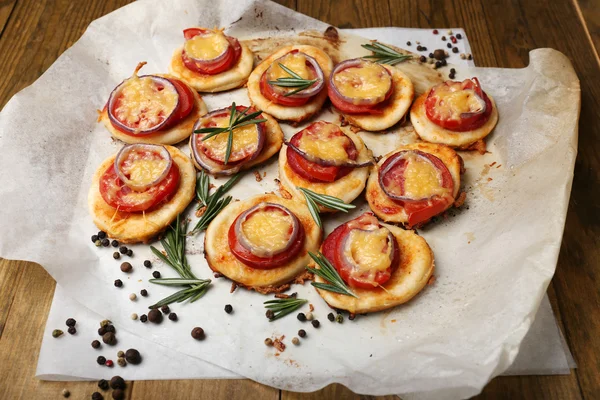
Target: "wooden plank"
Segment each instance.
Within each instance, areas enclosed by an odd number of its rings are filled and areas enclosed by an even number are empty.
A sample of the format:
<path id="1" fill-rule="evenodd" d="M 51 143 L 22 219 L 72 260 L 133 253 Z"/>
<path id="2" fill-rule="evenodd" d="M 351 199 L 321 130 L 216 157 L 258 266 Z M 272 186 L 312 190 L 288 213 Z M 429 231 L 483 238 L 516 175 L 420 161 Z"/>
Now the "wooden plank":
<path id="1" fill-rule="evenodd" d="M 0 37 L 1 37 L 5 27 L 7 23 L 10 18 L 15 5 L 18 0 L 0 0 Z"/>
<path id="2" fill-rule="evenodd" d="M 279 390 L 247 380 L 194 380 L 166 381 L 138 381 L 133 384 L 131 400 L 157 400 L 181 398 L 194 399 L 228 400 L 232 399 L 263 400 L 279 400 Z"/>
<path id="3" fill-rule="evenodd" d="M 389 7 L 385 1 L 377 0 L 338 0 L 334 1 L 324 0 L 297 0 L 297 11 L 309 16 L 319 19 L 324 22 L 340 28 L 356 28 L 373 27 L 390 26 Z"/>
<path id="4" fill-rule="evenodd" d="M 14 298 L 19 281 L 22 275 L 23 270 L 26 263 L 21 261 L 12 261 L 0 259 L 0 338 L 1 338 Z"/>
<path id="5" fill-rule="evenodd" d="M 598 55 L 600 51 L 600 3 L 596 0 L 572 0 L 575 8 L 578 13 L 580 18 L 583 22 L 587 34 L 595 49 L 597 60 L 600 62 Z"/>

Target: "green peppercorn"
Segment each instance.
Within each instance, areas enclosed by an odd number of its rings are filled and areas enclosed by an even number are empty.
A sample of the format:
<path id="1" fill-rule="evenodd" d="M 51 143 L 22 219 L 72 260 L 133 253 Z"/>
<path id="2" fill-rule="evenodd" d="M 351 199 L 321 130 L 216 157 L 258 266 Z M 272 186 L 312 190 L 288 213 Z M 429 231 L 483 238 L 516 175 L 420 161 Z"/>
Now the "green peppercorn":
<path id="1" fill-rule="evenodd" d="M 55 338 L 57 338 L 64 334 L 64 332 L 62 330 L 56 329 L 52 331 L 52 336 Z"/>
<path id="2" fill-rule="evenodd" d="M 120 259 L 120 253 L 118 252 L 114 252 L 113 254 L 113 258 L 116 259 Z"/>
<path id="3" fill-rule="evenodd" d="M 119 359 L 118 357 L 117 363 L 119 366 L 124 367 L 128 364 L 127 363 L 125 359 L 125 358 L 120 357 Z"/>
<path id="4" fill-rule="evenodd" d="M 343 323 L 343 316 L 342 314 L 338 314 L 336 317 L 336 321 L 339 323 Z"/>
<path id="5" fill-rule="evenodd" d="M 93 243 L 98 247 L 100 247 L 102 244 L 101 240 L 97 239 L 99 240 L 97 240 Z"/>

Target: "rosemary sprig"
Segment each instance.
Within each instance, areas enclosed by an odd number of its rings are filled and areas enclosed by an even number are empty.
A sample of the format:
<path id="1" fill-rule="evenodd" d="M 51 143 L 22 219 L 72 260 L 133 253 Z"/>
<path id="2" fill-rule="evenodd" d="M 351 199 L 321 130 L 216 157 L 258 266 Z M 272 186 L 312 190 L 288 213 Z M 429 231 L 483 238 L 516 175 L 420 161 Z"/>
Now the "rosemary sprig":
<path id="1" fill-rule="evenodd" d="M 296 89 L 285 94 L 284 93 L 284 97 L 290 96 L 308 88 L 318 81 L 318 79 L 304 79 L 298 74 L 281 63 L 278 63 L 279 67 L 291 76 L 279 78 L 274 81 L 268 81 L 269 84 L 282 87 L 291 88 L 296 88 Z"/>
<path id="2" fill-rule="evenodd" d="M 231 154 L 234 130 L 244 126 L 261 123 L 266 121 L 266 119 L 254 119 L 261 114 L 261 111 L 257 111 L 247 115 L 247 113 L 250 107 L 245 108 L 242 112 L 238 112 L 234 101 L 231 106 L 229 124 L 227 127 L 216 127 L 202 128 L 194 131 L 195 134 L 203 133 L 208 134 L 202 138 L 202 141 L 207 140 L 216 135 L 227 132 L 228 134 L 227 144 L 224 164 L 227 165 Z"/>
<path id="3" fill-rule="evenodd" d="M 199 201 L 198 209 L 205 207 L 205 211 L 190 234 L 194 234 L 198 232 L 206 230 L 209 224 L 220 211 L 231 202 L 232 198 L 230 195 L 224 198 L 221 197 L 239 180 L 240 174 L 233 175 L 226 183 L 222 185 L 212 194 L 210 194 L 210 181 L 208 175 L 203 171 L 201 171 L 196 183 L 196 196 Z"/>
<path id="4" fill-rule="evenodd" d="M 373 52 L 373 55 L 362 57 L 365 59 L 370 59 L 378 63 L 383 64 L 393 65 L 402 62 L 413 57 L 410 55 L 401 54 L 392 48 L 378 42 L 373 42 L 370 44 L 366 44 L 360 45 L 364 48 L 368 50 Z"/>
<path id="5" fill-rule="evenodd" d="M 317 288 L 328 291 L 342 294 L 358 298 L 347 286 L 340 276 L 336 269 L 331 264 L 328 259 L 323 256 L 320 252 L 316 254 L 309 252 L 310 256 L 319 267 L 320 268 L 311 268 L 307 266 L 306 269 L 312 273 L 328 281 L 329 283 L 312 282 L 311 285 Z"/>
<path id="6" fill-rule="evenodd" d="M 347 213 L 347 211 L 356 207 L 352 204 L 348 204 L 336 197 L 328 195 L 316 193 L 306 188 L 297 187 L 304 195 L 311 215 L 319 227 L 322 228 L 322 223 L 320 217 L 318 204 L 319 204 L 327 208 Z"/>
<path id="7" fill-rule="evenodd" d="M 308 302 L 308 300 L 289 297 L 291 298 L 269 300 L 269 301 L 264 302 L 265 307 L 269 310 L 273 311 L 273 316 L 268 321 L 273 321 L 283 317 L 293 312 L 299 308 L 304 304 Z"/>
<path id="8" fill-rule="evenodd" d="M 170 226 L 161 242 L 166 255 L 153 246 L 151 246 L 151 251 L 160 259 L 175 270 L 181 278 L 151 279 L 150 282 L 157 284 L 172 286 L 181 286 L 185 288 L 165 298 L 148 308 L 156 308 L 176 302 L 182 302 L 187 300 L 193 302 L 200 298 L 207 291 L 211 281 L 210 279 L 198 279 L 192 272 L 185 254 L 185 245 L 187 226 L 187 221 L 181 221 L 178 215 L 175 224 Z"/>

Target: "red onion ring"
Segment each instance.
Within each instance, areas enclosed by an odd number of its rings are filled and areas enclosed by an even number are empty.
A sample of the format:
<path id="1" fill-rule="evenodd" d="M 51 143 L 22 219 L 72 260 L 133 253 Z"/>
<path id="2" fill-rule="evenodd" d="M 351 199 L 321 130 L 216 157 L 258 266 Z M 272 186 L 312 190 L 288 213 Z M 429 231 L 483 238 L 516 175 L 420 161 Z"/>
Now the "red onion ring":
<path id="1" fill-rule="evenodd" d="M 280 204 L 263 202 L 243 212 L 237 219 L 235 229 L 236 236 L 240 244 L 254 255 L 263 258 L 269 258 L 282 253 L 288 250 L 296 240 L 298 236 L 300 228 L 298 219 L 290 210 Z M 264 210 L 268 208 L 275 208 L 290 216 L 292 221 L 292 232 L 285 246 L 279 250 L 271 251 L 252 244 L 246 237 L 241 226 L 249 216 L 255 212 Z"/>
<path id="2" fill-rule="evenodd" d="M 482 108 L 478 111 L 463 113 L 459 116 L 463 119 L 470 118 L 475 116 L 482 115 L 486 112 L 487 108 L 487 105 L 485 100 L 474 90 L 473 89 L 473 93 L 481 107 Z"/>
<path id="3" fill-rule="evenodd" d="M 114 168 L 117 175 L 124 184 L 133 190 L 138 191 L 143 191 L 151 187 L 155 186 L 166 178 L 172 166 L 173 161 L 170 153 L 164 146 L 149 144 L 130 144 L 124 146 L 118 153 L 114 162 Z M 145 184 L 137 184 L 129 179 L 122 169 L 122 165 L 130 154 L 135 151 L 141 151 L 157 153 L 162 157 L 160 158 L 167 160 L 167 164 L 159 176 L 152 182 Z"/>
<path id="4" fill-rule="evenodd" d="M 212 64 L 218 63 L 222 61 L 226 58 L 231 47 L 231 43 L 225 35 L 224 36 L 228 43 L 228 45 L 222 53 L 216 57 L 208 60 L 204 59 L 195 58 L 190 55 L 185 51 L 185 46 L 183 51 L 189 59 L 193 61 L 201 68 L 209 66 Z M 215 34 L 215 31 L 208 30 L 203 33 L 195 36 L 189 39 L 186 39 L 186 42 L 198 36 L 205 36 L 209 33 Z"/>
<path id="5" fill-rule="evenodd" d="M 114 113 L 115 102 L 119 97 L 121 93 L 131 78 L 126 79 L 119 84 L 111 93 L 107 105 L 107 112 L 109 119 L 114 126 L 120 130 L 133 134 L 140 135 L 147 135 L 158 131 L 169 125 L 180 105 L 180 98 L 176 88 L 168 79 L 153 75 L 143 75 L 136 78 L 150 78 L 154 83 L 163 85 L 165 89 L 168 88 L 177 94 L 177 102 L 171 113 L 160 123 L 150 128 L 139 130 L 129 127 L 117 119 Z"/>
<path id="6" fill-rule="evenodd" d="M 239 171 L 242 165 L 255 159 L 261 152 L 264 146 L 266 139 L 266 135 L 264 123 L 257 124 L 258 140 L 255 151 L 252 152 L 249 157 L 233 162 L 230 161 L 227 165 L 217 162 L 206 155 L 198 145 L 198 143 L 205 134 L 195 134 L 191 137 L 190 145 L 194 159 L 201 167 L 214 174 L 227 175 L 231 175 Z M 193 131 L 200 129 L 203 121 L 213 117 L 220 116 L 225 113 L 230 114 L 231 107 L 226 107 L 209 113 L 202 117 L 194 124 Z M 244 107 L 238 106 L 238 112 Z M 199 135 L 199 137 L 194 136 Z"/>
<path id="7" fill-rule="evenodd" d="M 389 71 L 384 67 L 372 62 L 358 58 L 354 59 L 346 60 L 336 65 L 329 77 L 329 84 L 336 94 L 338 96 L 346 102 L 355 105 L 375 105 L 382 102 L 387 98 L 387 94 L 393 87 L 393 79 Z M 389 90 L 383 96 L 373 97 L 362 99 L 357 99 L 343 95 L 338 89 L 335 84 L 334 78 L 336 74 L 346 69 L 356 67 L 360 67 L 366 64 L 374 64 L 380 66 L 390 77 L 391 82 Z"/>
<path id="8" fill-rule="evenodd" d="M 342 161 L 330 160 L 323 159 L 307 153 L 291 143 L 292 142 L 285 142 L 285 144 L 304 158 L 309 161 L 317 164 L 323 166 L 349 167 L 355 168 L 359 168 L 369 166 L 374 164 L 374 160 L 369 160 L 364 162 L 360 162 L 353 160 Z"/>
<path id="9" fill-rule="evenodd" d="M 353 230 L 357 230 L 365 232 L 372 234 L 378 229 L 383 228 L 388 231 L 387 240 L 390 247 L 390 267 L 392 262 L 395 249 L 396 242 L 391 232 L 387 228 L 379 226 L 378 224 L 372 228 L 374 229 L 368 229 L 354 228 L 349 230 L 344 237 L 339 247 L 341 250 L 341 259 L 343 263 L 346 263 L 354 269 L 359 269 L 360 267 L 355 261 L 352 257 L 348 257 L 347 255 L 350 249 L 350 235 Z"/>
<path id="10" fill-rule="evenodd" d="M 285 97 L 292 98 L 308 98 L 313 96 L 319 93 L 323 89 L 325 80 L 323 71 L 317 61 L 312 57 L 302 52 L 302 54 L 313 68 L 317 76 L 316 77 L 317 81 L 310 87 L 292 95 L 287 96 Z M 291 53 L 287 53 L 274 61 L 265 73 L 268 77 L 270 73 L 271 68 L 282 59 Z M 273 89 L 276 92 L 284 96 L 287 92 L 282 88 L 278 86 L 269 84 Z"/>
<path id="11" fill-rule="evenodd" d="M 383 178 L 398 162 L 407 158 L 411 155 L 414 155 L 431 164 L 437 171 L 438 168 L 424 153 L 418 150 L 404 150 L 393 155 L 383 164 L 383 168 L 379 171 L 378 181 L 381 188 L 387 196 L 394 200 L 406 202 L 418 202 L 430 199 L 428 198 L 415 199 L 405 196 L 397 195 L 389 191 L 383 183 Z M 443 183 L 440 175 L 440 185 Z"/>

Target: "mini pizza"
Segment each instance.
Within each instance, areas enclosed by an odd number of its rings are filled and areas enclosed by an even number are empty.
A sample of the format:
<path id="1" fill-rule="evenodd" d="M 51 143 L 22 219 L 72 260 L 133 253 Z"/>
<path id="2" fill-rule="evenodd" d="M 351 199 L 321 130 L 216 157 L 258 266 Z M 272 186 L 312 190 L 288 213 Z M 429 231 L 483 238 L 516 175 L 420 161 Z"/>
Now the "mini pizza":
<path id="1" fill-rule="evenodd" d="M 410 117 L 415 130 L 422 140 L 432 143 L 444 144 L 459 149 L 475 149 L 485 153 L 485 144 L 483 140 L 494 128 L 498 120 L 498 111 L 493 98 L 483 91 L 477 77 L 462 82 L 448 81 L 437 85 L 416 99 L 411 109 Z"/>
<path id="2" fill-rule="evenodd" d="M 408 230 L 382 223 L 371 213 L 366 213 L 338 227 L 326 238 L 321 247 L 321 253 L 337 271 L 344 282 L 357 297 L 350 296 L 321 289 L 316 289 L 322 298 L 333 308 L 346 310 L 352 313 L 365 313 L 385 310 L 409 301 L 423 289 L 432 275 L 434 268 L 433 254 L 426 241 L 412 230 Z M 315 282 L 328 283 L 322 277 L 315 275 Z"/>
<path id="3" fill-rule="evenodd" d="M 262 61 L 254 70 L 248 80 L 248 94 L 251 102 L 259 109 L 268 113 L 279 120 L 286 120 L 298 122 L 308 119 L 321 109 L 327 97 L 325 84 L 333 67 L 332 61 L 325 52 L 315 47 L 307 45 L 292 45 L 281 48 Z"/>
<path id="4" fill-rule="evenodd" d="M 296 187 L 305 188 L 317 193 L 338 197 L 346 203 L 351 203 L 364 189 L 368 176 L 370 166 L 374 164 L 372 155 L 360 137 L 349 130 L 341 128 L 337 125 L 319 120 L 297 133 L 282 148 L 279 155 L 279 178 L 283 186 L 296 199 L 305 202 L 305 197 Z M 323 207 L 321 211 L 330 211 Z"/>
<path id="5" fill-rule="evenodd" d="M 133 144 L 124 146 L 118 154 L 105 160 L 95 173 L 88 197 L 88 204 L 94 223 L 110 237 L 125 243 L 148 242 L 171 223 L 188 205 L 194 197 L 196 178 L 196 173 L 192 162 L 176 147 L 147 144 Z"/>
<path id="6" fill-rule="evenodd" d="M 296 201 L 283 199 L 273 194 L 265 194 L 232 203 L 223 209 L 210 224 L 205 234 L 205 257 L 211 269 L 222 274 L 238 284 L 264 293 L 282 291 L 289 287 L 289 283 L 305 272 L 305 268 L 310 259 L 308 252 L 315 252 L 319 247 L 322 236 L 321 230 L 312 218 L 306 205 Z"/>
<path id="7" fill-rule="evenodd" d="M 235 38 L 225 35 L 222 30 L 202 28 L 190 28 L 183 31 L 185 42 L 183 46 L 175 50 L 169 66 L 169 73 L 183 80 L 199 92 L 220 92 L 240 87 L 245 84 L 252 70 L 254 61 L 252 52 L 246 45 L 242 44 Z"/>
<path id="8" fill-rule="evenodd" d="M 103 123 L 112 136 L 127 143 L 172 144 L 177 143 L 187 138 L 191 134 L 194 123 L 201 116 L 208 112 L 202 98 L 186 84 L 180 80 L 168 75 L 147 75 L 137 76 L 138 71 L 147 63 L 143 62 L 138 64 L 132 76 L 119 84 L 112 92 L 105 107 L 100 113 L 98 120 Z"/>
<path id="9" fill-rule="evenodd" d="M 275 119 L 265 113 L 261 113 L 252 107 L 237 106 L 234 119 L 239 118 L 241 126 L 233 129 L 231 145 L 229 155 L 227 151 L 229 135 L 228 130 L 213 136 L 209 133 L 194 133 L 191 137 L 189 143 L 193 160 L 196 167 L 214 175 L 230 175 L 263 163 L 279 151 L 283 143 L 283 132 Z M 213 128 L 226 128 L 230 125 L 231 115 L 231 106 L 210 113 L 199 119 L 194 128 L 194 132 L 205 130 L 209 131 Z M 261 122 L 244 125 L 244 121 L 248 122 L 262 120 Z"/>
<path id="10" fill-rule="evenodd" d="M 460 205 L 464 200 L 464 194 L 459 196 L 460 188 L 460 176 L 463 171 L 463 163 L 461 158 L 454 150 L 447 146 L 427 143 L 416 143 L 402 146 L 382 158 L 371 173 L 367 184 L 366 197 L 372 211 L 383 221 L 403 224 L 409 228 L 422 226 L 433 217 L 442 213 L 454 205 Z"/>
<path id="11" fill-rule="evenodd" d="M 381 131 L 391 127 L 403 119 L 409 109 L 414 96 L 414 87 L 408 76 L 395 67 L 376 63 L 362 59 L 351 59 L 339 63 L 334 69 L 329 78 L 328 93 L 331 102 L 349 123 L 366 131 Z"/>

